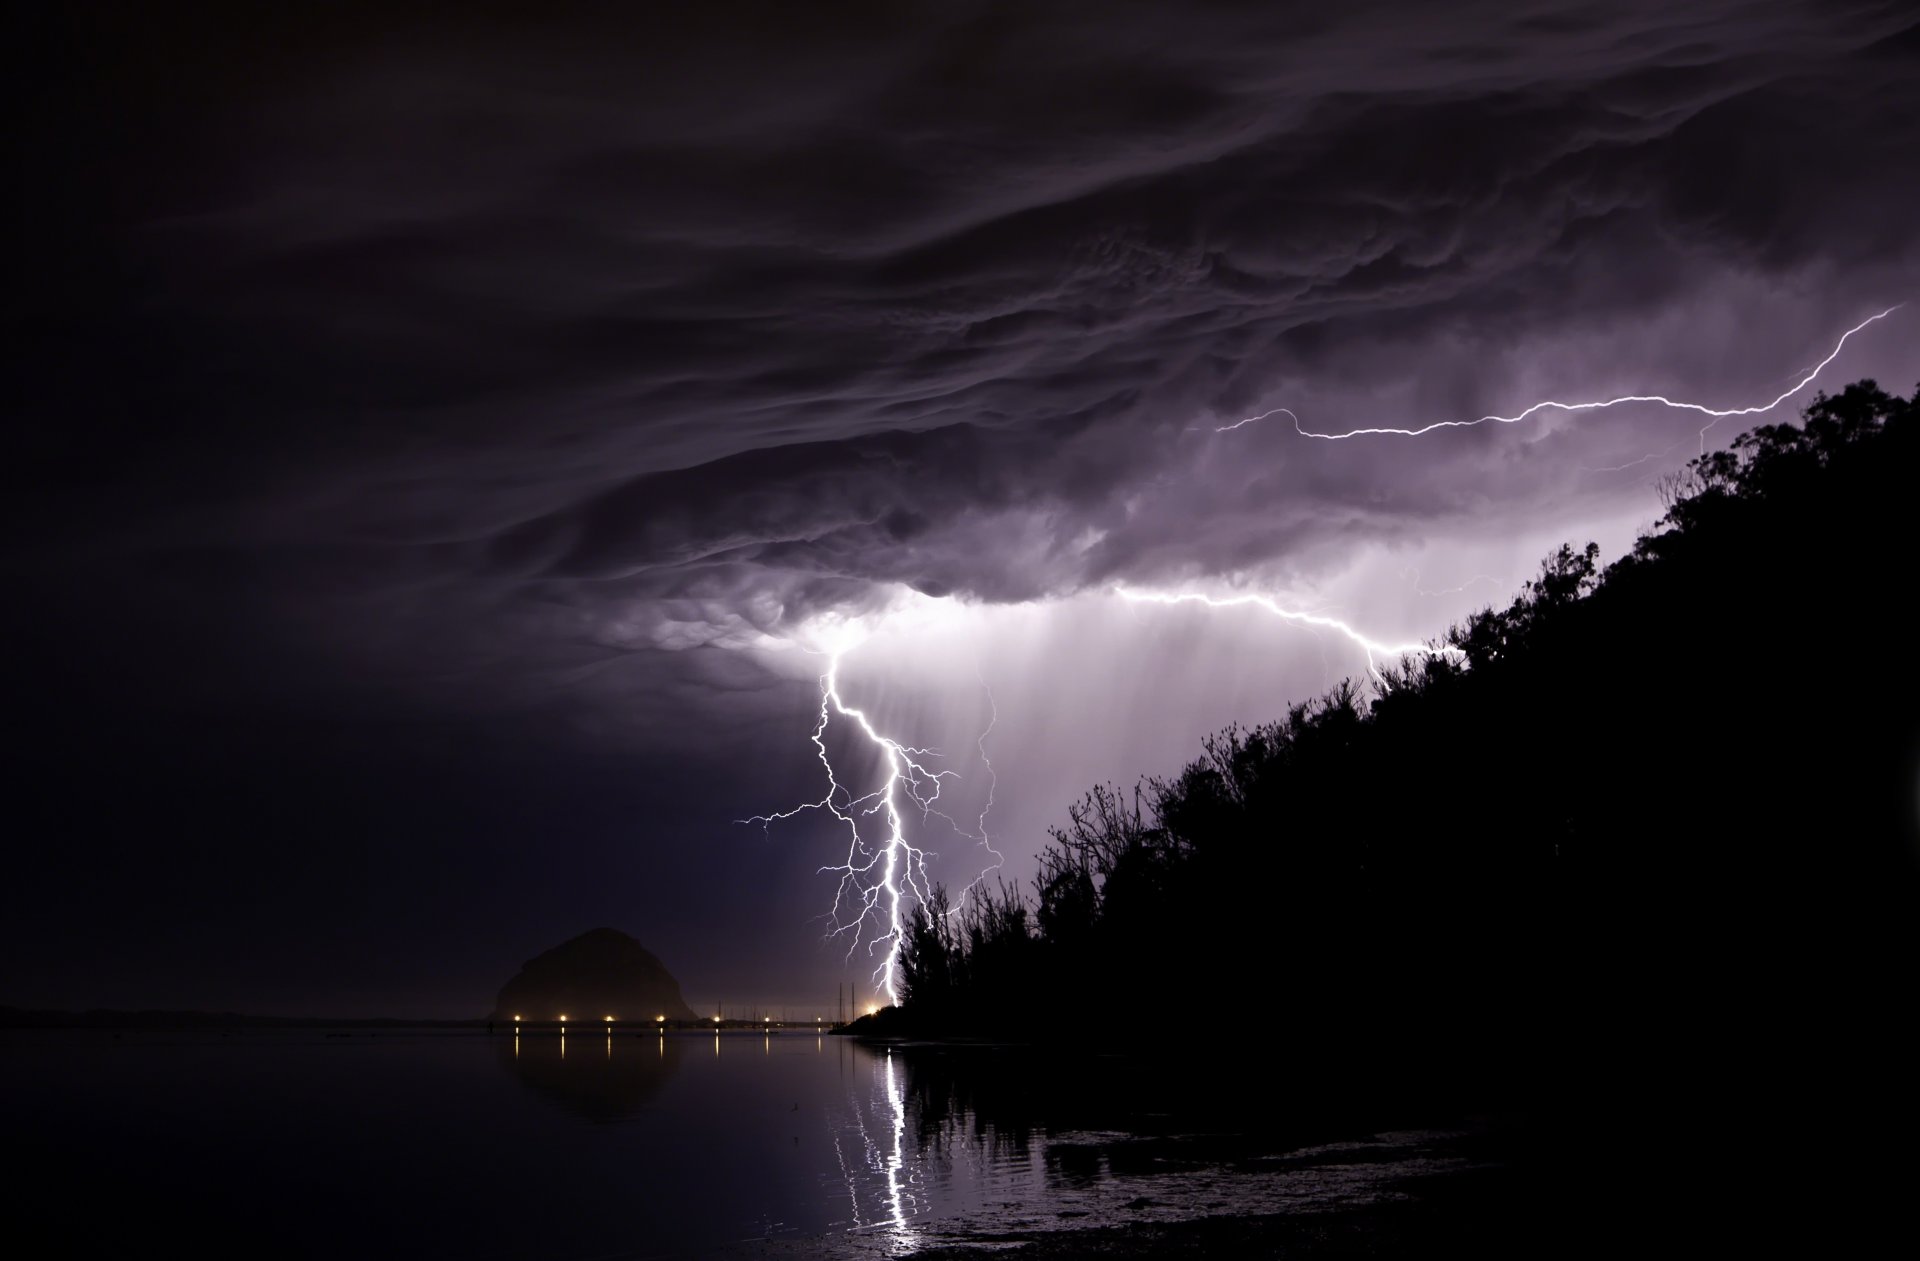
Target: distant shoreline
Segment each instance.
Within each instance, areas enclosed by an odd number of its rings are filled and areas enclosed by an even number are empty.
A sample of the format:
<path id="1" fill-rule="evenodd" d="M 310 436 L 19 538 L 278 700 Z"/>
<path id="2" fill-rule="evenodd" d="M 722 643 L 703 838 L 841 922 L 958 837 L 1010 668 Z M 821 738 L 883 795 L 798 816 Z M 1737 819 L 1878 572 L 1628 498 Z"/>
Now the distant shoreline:
<path id="1" fill-rule="evenodd" d="M 77 1011 L 0 1007 L 0 1029 L 92 1029 L 312 1028 L 323 1027 L 452 1028 L 486 1028 L 488 1019 L 429 1019 L 382 1017 L 297 1017 L 209 1011 L 154 1009 L 140 1010 L 96 1009 Z"/>
<path id="2" fill-rule="evenodd" d="M 0 1029 L 73 1029 L 156 1030 L 334 1028 L 420 1028 L 506 1031 L 514 1023 L 491 1018 L 303 1017 L 166 1009 L 93 1009 L 81 1011 L 0 1007 Z M 663 1022 L 666 1030 L 676 1032 L 721 1030 L 844 1033 L 846 1027 L 796 1021 L 704 1020 Z M 661 1022 L 635 1020 L 614 1025 L 622 1032 L 638 1032 L 662 1028 Z M 558 1021 L 526 1021 L 521 1028 L 544 1033 L 560 1031 L 564 1026 Z M 566 1022 L 565 1028 L 586 1032 L 607 1027 L 599 1021 Z"/>

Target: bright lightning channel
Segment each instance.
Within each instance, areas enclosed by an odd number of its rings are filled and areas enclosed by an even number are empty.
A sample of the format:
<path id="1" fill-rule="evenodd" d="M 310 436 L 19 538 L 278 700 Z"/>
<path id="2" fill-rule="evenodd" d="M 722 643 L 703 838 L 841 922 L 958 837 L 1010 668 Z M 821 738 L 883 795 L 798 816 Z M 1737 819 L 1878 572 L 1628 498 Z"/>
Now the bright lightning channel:
<path id="1" fill-rule="evenodd" d="M 1166 605 L 1199 604 L 1212 609 L 1256 607 L 1289 622 L 1335 631 L 1360 647 L 1366 656 L 1369 669 L 1377 681 L 1382 678 L 1379 667 L 1379 658 L 1398 659 L 1410 655 L 1465 657 L 1460 648 L 1419 643 L 1390 644 L 1373 639 L 1341 619 L 1284 607 L 1269 596 L 1249 593 L 1230 596 L 1215 596 L 1202 593 L 1171 593 L 1146 591 L 1116 586 L 1113 593 L 1130 602 Z"/>
<path id="2" fill-rule="evenodd" d="M 1905 306 L 1902 302 L 1868 317 L 1842 334 L 1829 353 L 1784 391 L 1766 403 L 1734 408 L 1717 408 L 1655 394 L 1622 395 L 1610 399 L 1570 403 L 1548 400 L 1538 402 L 1511 416 L 1489 414 L 1475 419 L 1437 421 L 1416 428 L 1362 427 L 1336 433 L 1307 430 L 1292 409 L 1280 406 L 1215 429 L 1224 433 L 1280 414 L 1290 418 L 1299 437 L 1335 441 L 1373 435 L 1416 437 L 1444 428 L 1468 428 L 1490 423 L 1509 425 L 1519 423 L 1545 411 L 1576 413 L 1603 410 L 1630 403 L 1656 404 L 1677 411 L 1688 411 L 1711 418 L 1700 432 L 1703 451 L 1706 433 L 1722 419 L 1767 414 L 1811 385 L 1831 365 L 1853 336 Z"/>
<path id="3" fill-rule="evenodd" d="M 956 771 L 931 769 L 926 763 L 941 756 L 937 750 L 906 745 L 880 731 L 866 711 L 848 704 L 841 690 L 841 666 L 860 638 L 844 636 L 825 649 L 827 668 L 821 677 L 820 709 L 811 738 L 826 774 L 827 792 L 819 799 L 784 810 L 740 820 L 766 827 L 808 811 L 826 810 L 848 828 L 848 850 L 845 862 L 820 868 L 820 872 L 840 875 L 829 920 L 828 938 L 848 938 L 848 959 L 864 944 L 870 957 L 880 956 L 870 980 L 893 1004 L 899 1002 L 898 967 L 907 918 L 914 903 L 927 904 L 933 893 L 926 865 L 929 851 L 912 843 L 908 833 L 908 811 L 917 810 L 923 823 L 938 814 L 959 834 L 985 847 L 993 862 L 966 886 L 954 907 L 956 913 L 980 881 L 1003 865 L 1004 857 L 991 843 L 985 826 L 997 780 L 984 744 L 997 718 L 997 708 L 975 744 L 989 776 L 989 796 L 979 815 L 977 835 L 967 831 L 937 807 L 945 781 L 959 777 Z M 836 716 L 850 724 L 879 755 L 882 771 L 878 786 L 859 796 L 841 782 L 826 744 L 826 732 Z M 882 834 L 876 841 L 862 834 L 860 820 L 878 815 Z"/>

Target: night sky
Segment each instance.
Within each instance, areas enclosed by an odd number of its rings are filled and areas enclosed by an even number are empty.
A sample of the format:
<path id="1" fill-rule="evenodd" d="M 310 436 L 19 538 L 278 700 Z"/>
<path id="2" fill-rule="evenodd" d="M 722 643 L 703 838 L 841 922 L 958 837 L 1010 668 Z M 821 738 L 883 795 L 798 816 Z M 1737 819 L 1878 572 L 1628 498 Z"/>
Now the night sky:
<path id="1" fill-rule="evenodd" d="M 872 965 L 821 941 L 844 834 L 816 811 L 766 829 L 735 820 L 821 797 L 825 776 L 813 746 L 821 626 L 870 630 L 842 666 L 846 693 L 900 739 L 942 751 L 956 823 L 986 823 L 1014 878 L 1087 786 L 1173 771 L 1224 723 L 1268 718 L 1367 665 L 1353 643 L 1260 612 L 1126 604 L 1114 589 L 1260 593 L 1394 642 L 1423 639 L 1517 587 L 1554 543 L 1592 538 L 1615 555 L 1660 514 L 1655 480 L 1748 425 L 1643 405 L 1399 437 L 1302 438 L 1279 406 L 1319 433 L 1511 414 L 1535 402 L 1656 392 L 1727 408 L 1774 399 L 1874 312 L 1915 302 L 1854 336 L 1819 381 L 1920 382 L 1920 13 L 1905 2 L 994 4 L 915 4 L 58 6 L 19 36 L 13 132 L 0 661 L 7 703 L 0 1004 L 213 1007 L 280 1013 L 478 1015 L 523 958 L 600 923 L 633 932 L 676 972 L 691 1002 L 821 1004 Z M 964 885 L 984 851 L 933 819 L 934 874 Z M 830 735 L 836 766 L 865 792 L 876 767 L 855 741 Z"/>

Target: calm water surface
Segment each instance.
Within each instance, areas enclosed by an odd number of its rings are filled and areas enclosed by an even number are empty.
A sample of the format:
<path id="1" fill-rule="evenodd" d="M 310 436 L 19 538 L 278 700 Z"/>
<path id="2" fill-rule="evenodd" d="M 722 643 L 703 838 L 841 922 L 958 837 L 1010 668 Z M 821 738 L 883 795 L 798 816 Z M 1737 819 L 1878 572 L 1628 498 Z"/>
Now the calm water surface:
<path id="1" fill-rule="evenodd" d="M 931 1051 L 877 1049 L 810 1033 L 498 1035 L 358 1030 L 176 1034 L 82 1031 L 0 1033 L 5 1129 L 30 1169 L 13 1187 L 34 1215 L 62 1224 L 75 1253 L 116 1252 L 181 1238 L 264 1255 L 681 1256 L 750 1253 L 764 1240 L 835 1254 L 893 1255 L 983 1234 L 1353 1203 L 1396 1195 L 1409 1178 L 1465 1167 L 1453 1132 L 1392 1132 L 1221 1154 L 1214 1135 L 1184 1132 L 1134 1099 L 1117 1097 L 1106 1125 L 1041 1125 L 1028 1119 L 1049 1078 L 1075 1074 L 1073 1059 L 996 1061 L 980 1073 Z"/>

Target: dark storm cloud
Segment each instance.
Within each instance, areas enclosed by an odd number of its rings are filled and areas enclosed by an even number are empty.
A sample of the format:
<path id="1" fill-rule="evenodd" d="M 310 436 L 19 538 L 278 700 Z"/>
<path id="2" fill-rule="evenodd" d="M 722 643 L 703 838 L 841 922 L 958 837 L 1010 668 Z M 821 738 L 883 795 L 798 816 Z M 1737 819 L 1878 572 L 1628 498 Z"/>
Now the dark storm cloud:
<path id="1" fill-rule="evenodd" d="M 58 230 L 119 264 L 103 287 L 51 295 L 27 451 L 66 475 L 21 489 L 14 551 L 47 599 L 172 576 L 135 621 L 177 622 L 204 590 L 253 655 L 315 644 L 391 676 L 458 679 L 467 695 L 614 670 L 637 648 L 736 642 L 826 607 L 859 607 L 881 582 L 993 600 L 1038 597 L 1112 579 L 1244 570 L 1334 540 L 1390 538 L 1499 496 L 1513 505 L 1569 493 L 1564 477 L 1527 460 L 1535 435 L 1488 431 L 1434 450 L 1290 443 L 1275 428 L 1216 440 L 1207 427 L 1269 401 L 1475 414 L 1522 374 L 1502 353 L 1547 342 L 1577 368 L 1580 337 L 1739 274 L 1908 283 L 1916 272 L 1909 189 L 1920 118 L 1904 106 L 1916 60 L 1915 18 L 1900 3 L 1527 5 L 1015 5 L 713 6 L 642 20 L 626 13 L 448 24 L 423 16 L 234 17 L 183 32 L 78 18 L 65 40 L 85 70 L 83 144 L 111 135 L 123 165 L 53 185 L 98 193 L 99 240 Z M 1831 310 L 1782 313 L 1800 348 L 1832 335 Z"/>
<path id="2" fill-rule="evenodd" d="M 0 885 L 0 951 L 21 964 L 1 1001 L 473 1013 L 519 960 L 599 922 L 631 926 L 706 996 L 823 995 L 838 959 L 809 953 L 827 833 L 768 836 L 730 821 L 817 795 L 807 658 L 738 652 L 824 611 L 863 611 L 907 588 L 1005 602 L 1120 582 L 1295 580 L 1360 617 L 1382 573 L 1648 516 L 1646 484 L 1697 441 L 1686 417 L 1618 415 L 1373 442 L 1313 443 L 1278 419 L 1215 435 L 1216 425 L 1283 404 L 1319 428 L 1438 419 L 1643 386 L 1736 403 L 1770 393 L 1870 310 L 1920 293 L 1912 182 L 1920 163 L 1920 20 L 1904 2 L 1109 4 L 169 5 L 85 1 L 42 8 L 16 42 L 7 437 L 0 515 L 0 672 L 14 745 L 0 764 L 22 847 Z M 1347 666 L 1337 643 L 1204 638 L 1184 621 L 1103 648 L 1099 601 L 996 616 L 1003 726 L 1009 872 L 1086 779 L 1168 767 L 1218 721 L 1255 718 Z M 893 719 L 966 749 L 979 733 L 936 712 L 978 681 L 955 659 L 940 692 L 906 636 L 859 681 Z M 1913 380 L 1912 323 L 1875 340 L 1893 385 Z M 1462 559 L 1429 585 L 1466 582 L 1481 560 Z"/>

